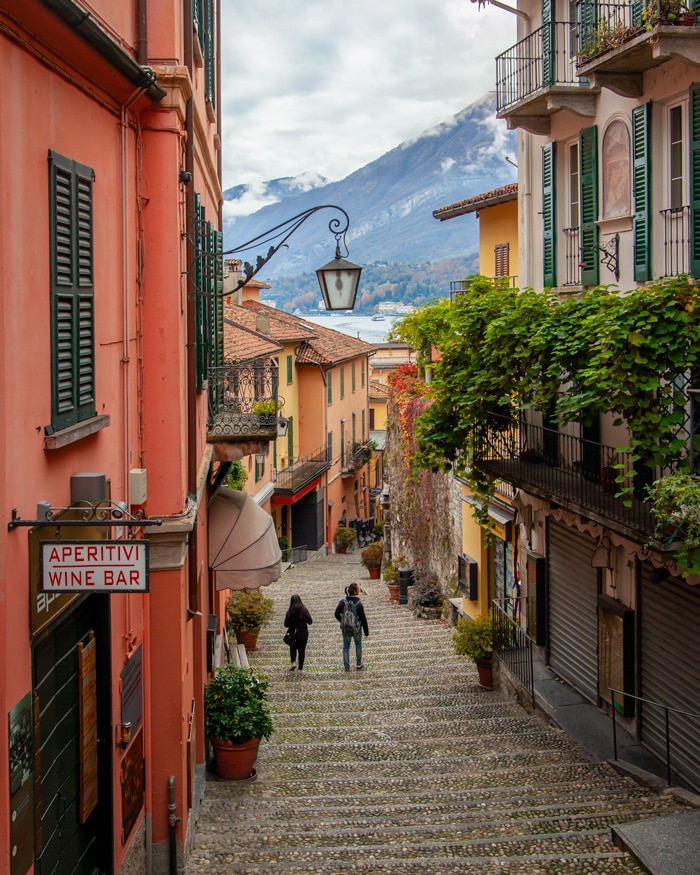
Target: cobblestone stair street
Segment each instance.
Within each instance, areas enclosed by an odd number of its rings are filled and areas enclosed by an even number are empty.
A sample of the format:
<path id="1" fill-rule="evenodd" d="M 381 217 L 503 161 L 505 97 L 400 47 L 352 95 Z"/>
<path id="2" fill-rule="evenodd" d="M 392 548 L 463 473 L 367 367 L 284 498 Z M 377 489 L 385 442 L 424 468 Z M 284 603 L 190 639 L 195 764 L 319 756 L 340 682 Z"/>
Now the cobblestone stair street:
<path id="1" fill-rule="evenodd" d="M 683 811 L 683 803 L 637 784 L 603 762 L 591 761 L 567 735 L 498 692 L 480 690 L 472 663 L 453 654 L 450 626 L 442 621 L 416 619 L 406 606 L 391 605 L 385 584 L 369 580 L 357 553 L 319 558 L 287 570 L 280 580 L 263 591 L 275 599 L 275 618 L 260 634 L 257 651 L 249 654 L 250 666 L 268 674 L 275 732 L 260 748 L 254 781 L 222 783 L 209 774 L 187 871 L 191 875 L 349 875 L 355 873 L 402 875 L 469 873 L 480 875 L 639 875 L 645 871 L 611 842 L 611 826 Z M 360 582 L 371 634 L 364 644 L 364 671 L 343 672 L 341 636 L 333 612 L 349 581 Z M 304 674 L 289 671 L 289 651 L 282 641 L 282 621 L 293 592 L 299 594 L 313 616 Z"/>

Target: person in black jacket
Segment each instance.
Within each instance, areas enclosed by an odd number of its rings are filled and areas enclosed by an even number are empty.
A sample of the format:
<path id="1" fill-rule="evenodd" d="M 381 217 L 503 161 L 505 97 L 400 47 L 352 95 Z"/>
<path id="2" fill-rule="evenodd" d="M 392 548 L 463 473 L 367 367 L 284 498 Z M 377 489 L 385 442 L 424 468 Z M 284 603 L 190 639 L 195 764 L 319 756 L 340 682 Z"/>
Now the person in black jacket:
<path id="1" fill-rule="evenodd" d="M 343 635 L 343 660 L 345 672 L 350 672 L 350 642 L 354 639 L 355 647 L 356 666 L 358 670 L 363 668 L 362 655 L 362 635 L 369 636 L 368 625 L 364 607 L 359 597 L 360 588 L 357 583 L 351 583 L 346 590 L 346 595 L 338 604 L 335 610 L 335 617 L 341 625 L 341 631 Z M 354 631 L 344 628 L 344 617 L 348 603 L 353 606 L 357 617 Z"/>
<path id="2" fill-rule="evenodd" d="M 289 608 L 285 616 L 284 625 L 290 632 L 292 640 L 289 646 L 291 663 L 290 670 L 294 671 L 297 667 L 297 659 L 299 673 L 303 671 L 308 634 L 308 626 L 313 622 L 309 611 L 302 601 L 299 595 L 291 595 Z"/>

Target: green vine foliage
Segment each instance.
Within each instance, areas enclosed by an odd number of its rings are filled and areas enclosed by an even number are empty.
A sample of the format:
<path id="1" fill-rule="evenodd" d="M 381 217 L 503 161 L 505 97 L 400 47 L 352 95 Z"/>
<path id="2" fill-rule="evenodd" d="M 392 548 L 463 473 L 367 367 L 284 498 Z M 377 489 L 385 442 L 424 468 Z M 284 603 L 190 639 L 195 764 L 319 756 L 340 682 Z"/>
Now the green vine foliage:
<path id="1" fill-rule="evenodd" d="M 240 460 L 236 459 L 231 462 L 231 465 L 229 470 L 227 483 L 228 487 L 235 490 L 242 491 L 244 488 L 248 478 L 248 474 Z"/>
<path id="2" fill-rule="evenodd" d="M 628 445 L 618 450 L 632 452 L 632 460 L 663 467 L 676 464 L 684 454 L 687 438 L 679 427 L 686 414 L 686 399 L 677 384 L 679 376 L 689 377 L 697 370 L 700 353 L 700 311 L 697 291 L 684 276 L 622 293 L 604 286 L 562 301 L 547 290 L 540 292 L 501 288 L 485 277 L 473 277 L 468 290 L 450 306 L 424 308 L 394 325 L 395 336 L 410 343 L 427 337 L 439 353 L 428 392 L 429 404 L 416 420 L 415 467 L 437 470 L 454 466 L 477 494 L 488 495 L 493 487 L 474 464 L 474 439 L 491 427 L 490 412 L 513 413 L 528 406 L 553 413 L 561 424 L 589 421 L 600 414 L 611 413 L 628 428 Z M 632 474 L 618 477 L 619 495 L 633 490 Z"/>

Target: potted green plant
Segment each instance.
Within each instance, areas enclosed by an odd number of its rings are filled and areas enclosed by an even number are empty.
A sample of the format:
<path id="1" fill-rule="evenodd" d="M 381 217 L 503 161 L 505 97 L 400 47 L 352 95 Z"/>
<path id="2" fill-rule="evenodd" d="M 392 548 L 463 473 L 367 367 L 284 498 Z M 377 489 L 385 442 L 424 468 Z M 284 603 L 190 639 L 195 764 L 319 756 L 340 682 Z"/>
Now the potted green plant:
<path id="1" fill-rule="evenodd" d="M 272 617 L 274 602 L 271 598 L 265 596 L 258 590 L 243 590 L 234 591 L 226 603 L 227 625 L 234 633 L 239 644 L 244 644 L 247 651 L 254 651 L 257 646 L 257 638 L 260 630 Z"/>
<path id="2" fill-rule="evenodd" d="M 338 526 L 335 535 L 335 541 L 338 553 L 346 553 L 348 548 L 354 547 L 356 543 L 356 535 L 354 530 L 348 527 L 342 526 Z"/>
<path id="3" fill-rule="evenodd" d="M 473 618 L 463 618 L 458 621 L 453 637 L 453 644 L 455 652 L 459 655 L 466 655 L 475 662 L 479 676 L 479 686 L 488 690 L 493 690 L 492 660 L 493 652 L 493 628 L 491 616 L 487 614 Z"/>
<path id="4" fill-rule="evenodd" d="M 251 410 L 252 413 L 257 416 L 267 416 L 275 414 L 277 411 L 277 402 L 273 399 L 262 399 L 253 403 Z"/>
<path id="5" fill-rule="evenodd" d="M 268 682 L 266 677 L 251 670 L 229 664 L 217 669 L 204 688 L 204 704 L 207 732 L 213 747 L 216 774 L 223 779 L 240 780 L 250 778 L 253 773 L 253 767 L 262 738 L 269 738 L 273 730 L 273 726 L 267 696 Z"/>
<path id="6" fill-rule="evenodd" d="M 389 589 L 389 597 L 391 602 L 398 603 L 399 597 L 399 564 L 394 563 L 393 560 L 387 563 L 384 569 L 383 578 Z"/>
<path id="7" fill-rule="evenodd" d="M 384 550 L 384 544 L 382 540 L 372 542 L 361 551 L 361 562 L 368 571 L 371 579 L 379 579 Z"/>
<path id="8" fill-rule="evenodd" d="M 291 545 L 289 539 L 285 536 L 278 536 L 278 542 L 279 546 L 282 553 L 282 561 L 285 562 L 290 561 L 291 553 Z"/>
<path id="9" fill-rule="evenodd" d="M 700 478 L 690 473 L 677 471 L 654 482 L 649 488 L 648 493 L 654 505 L 652 512 L 655 518 L 655 537 L 665 545 L 675 545 L 674 560 L 683 577 L 700 574 Z"/>

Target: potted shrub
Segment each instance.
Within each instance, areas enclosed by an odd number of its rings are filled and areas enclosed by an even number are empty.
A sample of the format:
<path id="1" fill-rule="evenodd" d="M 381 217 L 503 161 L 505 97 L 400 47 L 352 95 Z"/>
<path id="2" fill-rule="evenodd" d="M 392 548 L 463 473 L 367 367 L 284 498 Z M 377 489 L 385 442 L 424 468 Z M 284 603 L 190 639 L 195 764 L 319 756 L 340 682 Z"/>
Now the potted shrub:
<path id="1" fill-rule="evenodd" d="M 279 546 L 282 553 L 282 561 L 285 562 L 290 561 L 291 555 L 291 547 L 289 539 L 285 536 L 278 536 L 278 542 Z"/>
<path id="2" fill-rule="evenodd" d="M 335 537 L 336 548 L 338 553 L 346 553 L 348 548 L 354 547 L 356 543 L 356 535 L 354 530 L 348 527 L 343 526 L 339 526 L 336 530 Z"/>
<path id="3" fill-rule="evenodd" d="M 655 481 L 648 489 L 648 494 L 654 505 L 652 510 L 655 520 L 655 536 L 663 545 L 675 545 L 674 560 L 683 577 L 700 574 L 700 478 L 690 473 L 677 471 Z"/>
<path id="4" fill-rule="evenodd" d="M 479 686 L 488 690 L 493 690 L 492 660 L 493 650 L 493 629 L 491 616 L 487 614 L 473 619 L 463 618 L 458 621 L 453 637 L 453 644 L 455 652 L 459 655 L 466 655 L 475 662 L 479 676 Z"/>
<path id="5" fill-rule="evenodd" d="M 260 630 L 272 617 L 274 603 L 272 599 L 263 595 L 259 590 L 239 590 L 233 592 L 226 602 L 227 625 L 235 634 L 237 641 L 245 645 L 247 651 L 255 651 L 257 644 L 257 638 Z"/>
<path id="6" fill-rule="evenodd" d="M 372 542 L 361 551 L 361 562 L 367 569 L 371 579 L 379 579 L 384 550 L 384 545 L 382 540 Z"/>
<path id="7" fill-rule="evenodd" d="M 383 578 L 389 589 L 389 597 L 391 602 L 398 603 L 399 597 L 399 565 L 394 563 L 392 560 L 384 568 Z"/>
<path id="8" fill-rule="evenodd" d="M 270 737 L 273 727 L 267 697 L 268 680 L 264 675 L 230 664 L 217 669 L 204 690 L 204 702 L 207 733 L 212 743 L 216 774 L 223 779 L 238 780 L 250 778 L 254 771 L 253 767 L 261 739 Z"/>
<path id="9" fill-rule="evenodd" d="M 434 619 L 438 619 L 442 616 L 443 602 L 443 594 L 439 585 L 431 581 L 427 586 L 414 592 L 413 597 L 413 602 L 415 609 L 416 618 Z"/>

